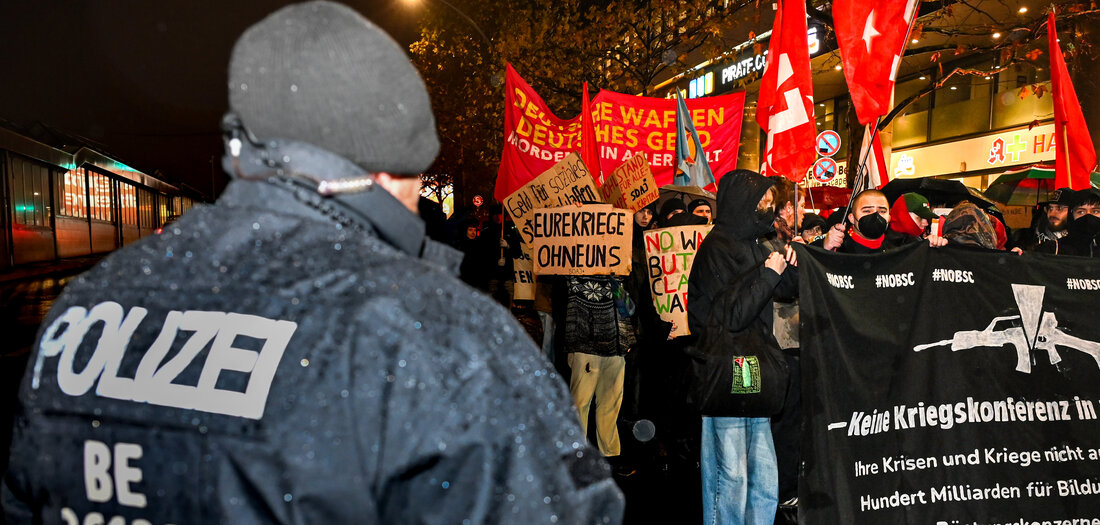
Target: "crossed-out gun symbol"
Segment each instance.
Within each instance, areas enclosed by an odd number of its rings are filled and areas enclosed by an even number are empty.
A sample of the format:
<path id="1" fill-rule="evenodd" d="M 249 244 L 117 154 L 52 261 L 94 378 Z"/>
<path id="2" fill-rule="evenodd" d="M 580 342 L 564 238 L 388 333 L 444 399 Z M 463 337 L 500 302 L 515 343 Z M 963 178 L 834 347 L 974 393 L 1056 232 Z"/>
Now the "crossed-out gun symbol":
<path id="1" fill-rule="evenodd" d="M 1019 326 L 1011 326 L 999 331 L 995 329 L 999 322 L 1022 319 L 1020 315 L 997 317 L 982 331 L 957 331 L 953 338 L 937 342 L 914 346 L 915 352 L 950 344 L 952 352 L 980 347 L 1002 347 L 1009 344 L 1015 347 L 1017 355 L 1016 371 L 1027 373 L 1031 373 L 1031 363 L 1030 354 L 1032 350 L 1043 350 L 1047 352 L 1051 364 L 1058 364 L 1062 359 L 1056 348 L 1060 346 L 1078 350 L 1091 356 L 1100 368 L 1100 343 L 1083 339 L 1066 334 L 1058 327 L 1057 318 L 1053 312 L 1042 312 L 1035 340 L 1029 343 L 1023 328 Z"/>

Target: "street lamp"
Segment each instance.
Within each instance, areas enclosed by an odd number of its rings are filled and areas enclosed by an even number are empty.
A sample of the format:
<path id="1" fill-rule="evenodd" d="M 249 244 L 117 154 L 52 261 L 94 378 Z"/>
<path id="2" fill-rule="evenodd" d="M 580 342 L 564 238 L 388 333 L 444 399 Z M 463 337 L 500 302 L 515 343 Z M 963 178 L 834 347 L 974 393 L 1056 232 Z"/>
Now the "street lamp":
<path id="1" fill-rule="evenodd" d="M 457 13 L 467 21 L 477 32 L 489 47 L 491 51 L 492 45 L 491 41 L 472 18 L 470 17 L 460 9 L 447 0 L 432 0 L 437 1 L 445 5 Z M 420 0 L 405 0 L 407 5 L 415 5 Z"/>

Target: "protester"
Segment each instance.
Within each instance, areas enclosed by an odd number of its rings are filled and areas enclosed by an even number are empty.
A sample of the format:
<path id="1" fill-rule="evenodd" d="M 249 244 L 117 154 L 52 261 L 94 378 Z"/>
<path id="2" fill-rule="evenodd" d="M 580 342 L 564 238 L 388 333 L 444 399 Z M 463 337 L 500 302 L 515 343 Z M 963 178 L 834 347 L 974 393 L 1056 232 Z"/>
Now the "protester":
<path id="1" fill-rule="evenodd" d="M 643 232 L 651 226 L 656 214 L 656 203 L 655 201 L 635 212 L 633 217 L 634 221 L 635 243 L 637 242 L 640 232 Z"/>
<path id="2" fill-rule="evenodd" d="M 970 202 L 964 201 L 955 206 L 945 219 L 943 236 L 948 242 L 948 246 L 961 246 L 978 247 L 993 250 L 997 249 L 997 236 L 996 231 L 989 217 L 981 208 Z"/>
<path id="3" fill-rule="evenodd" d="M 868 254 L 885 252 L 890 246 L 884 242 L 890 218 L 889 204 L 887 198 L 880 190 L 863 190 L 853 199 L 850 213 L 846 216 L 851 225 L 845 230 L 843 220 L 829 229 L 823 242 L 823 248 L 843 253 Z"/>
<path id="4" fill-rule="evenodd" d="M 823 235 L 826 228 L 826 222 L 824 218 L 819 215 L 811 213 L 806 213 L 803 218 L 801 231 L 799 233 L 805 243 L 812 243 L 819 240 Z"/>
<path id="5" fill-rule="evenodd" d="M 760 237 L 772 231 L 775 214 L 773 181 L 748 170 L 736 170 L 725 175 L 718 186 L 716 225 L 698 249 L 689 278 L 688 309 L 690 330 L 701 341 L 706 341 L 708 331 L 726 331 L 759 330 L 772 334 L 772 298 L 775 293 L 793 297 L 797 283 L 796 272 L 786 267 L 795 262 L 794 251 L 770 252 L 759 242 Z M 775 517 L 777 506 L 777 469 L 769 418 L 703 417 L 700 460 L 702 475 L 704 522 L 726 524 L 771 524 Z M 729 314 L 712 317 L 727 320 L 722 326 L 708 324 L 713 308 Z M 746 293 L 724 293 L 733 284 L 744 284 L 738 288 Z M 703 348 L 704 352 L 719 350 Z"/>
<path id="6" fill-rule="evenodd" d="M 926 198 L 919 194 L 910 192 L 903 194 L 896 199 L 890 210 L 889 229 L 887 233 L 887 239 L 892 245 L 899 246 L 922 240 L 927 232 L 930 222 L 938 219 L 937 215 L 932 211 Z"/>
<path id="7" fill-rule="evenodd" d="M 668 337 L 672 327 L 671 323 L 661 320 L 653 304 L 650 289 L 650 281 L 644 240 L 645 234 L 654 225 L 651 219 L 657 203 L 653 202 L 634 214 L 635 221 L 633 235 L 631 273 L 626 283 L 628 295 L 635 299 L 637 310 L 635 331 L 638 351 L 629 353 L 627 361 L 627 371 L 628 395 L 623 407 L 629 416 L 636 417 L 643 412 L 642 387 L 650 359 L 648 354 L 658 351 Z"/>
<path id="8" fill-rule="evenodd" d="M 494 243 L 491 235 L 484 235 L 479 222 L 475 216 L 469 216 L 462 221 L 462 225 L 459 230 L 462 235 L 453 246 L 463 254 L 459 275 L 463 282 L 483 292 L 488 293 L 490 280 L 493 274 L 496 261 L 493 253 Z"/>
<path id="9" fill-rule="evenodd" d="M 774 237 L 779 238 L 783 245 L 794 240 L 799 225 L 805 212 L 801 196 L 796 184 L 791 180 L 781 176 L 773 176 L 769 179 L 774 180 L 776 195 L 775 203 L 776 215 Z"/>
<path id="10" fill-rule="evenodd" d="M 694 199 L 688 206 L 688 212 L 693 215 L 704 217 L 708 223 L 713 220 L 713 215 L 710 203 L 705 199 Z"/>
<path id="11" fill-rule="evenodd" d="M 1070 218 L 1070 212 L 1076 200 L 1075 191 L 1069 188 L 1062 188 L 1054 192 L 1051 197 L 1051 201 L 1048 205 L 1046 214 L 1050 231 L 1044 232 L 1045 236 L 1042 241 L 1058 239 L 1068 234 L 1067 230 Z"/>
<path id="12" fill-rule="evenodd" d="M 1091 188 L 1075 192 L 1072 203 L 1071 217 L 1068 222 L 1066 235 L 1060 239 L 1056 239 L 1041 246 L 1042 251 L 1063 255 L 1071 255 L 1089 257 L 1094 257 L 1100 252 L 1097 248 L 1098 238 L 1100 234 L 1100 190 Z"/>
<path id="13" fill-rule="evenodd" d="M 434 201 L 422 196 L 418 200 L 418 214 L 425 223 L 426 229 L 426 235 L 431 239 L 437 242 L 447 242 L 446 237 L 446 216 L 441 205 Z"/>
<path id="14" fill-rule="evenodd" d="M 786 359 L 790 375 L 790 384 L 781 414 L 772 417 L 771 428 L 775 447 L 778 471 L 778 501 L 793 503 L 797 497 L 801 416 L 799 317 L 799 304 L 796 296 L 777 296 L 773 302 L 773 334 Z M 776 193 L 775 206 L 777 211 L 774 223 L 775 233 L 767 235 L 763 246 L 772 251 L 784 253 L 789 242 L 805 242 L 797 233 L 798 223 L 803 220 L 804 210 L 801 204 L 801 195 L 793 181 L 781 176 L 771 176 L 770 180 L 774 181 Z"/>
<path id="15" fill-rule="evenodd" d="M 661 228 L 668 227 L 667 224 L 670 219 L 677 214 L 684 213 L 686 209 L 682 200 L 678 197 L 668 198 L 661 206 L 659 214 L 657 215 L 655 228 Z"/>
<path id="16" fill-rule="evenodd" d="M 163 232 L 124 247 L 69 284 L 48 315 L 22 385 L 9 471 L 1 491 L 8 523 L 585 523 L 617 523 L 625 505 L 602 460 L 585 442 L 563 385 L 507 311 L 454 278 L 458 252 L 424 238 L 425 225 L 416 215 L 420 172 L 430 166 L 440 146 L 426 88 L 399 44 L 347 6 L 318 1 L 284 7 L 248 29 L 233 47 L 228 78 L 230 114 L 223 120 L 228 148 L 222 164 L 234 178 L 214 206 L 196 206 Z M 79 375 L 71 366 L 78 351 L 84 364 Z"/>
<path id="17" fill-rule="evenodd" d="M 587 435 L 590 408 L 594 405 L 598 447 L 605 457 L 620 456 L 621 446 L 617 422 L 622 401 L 625 375 L 625 356 L 635 343 L 633 320 L 636 306 L 624 287 L 622 278 L 614 276 L 569 276 L 564 278 L 565 290 L 564 334 L 563 343 L 570 371 L 569 387 L 581 423 L 582 435 Z"/>

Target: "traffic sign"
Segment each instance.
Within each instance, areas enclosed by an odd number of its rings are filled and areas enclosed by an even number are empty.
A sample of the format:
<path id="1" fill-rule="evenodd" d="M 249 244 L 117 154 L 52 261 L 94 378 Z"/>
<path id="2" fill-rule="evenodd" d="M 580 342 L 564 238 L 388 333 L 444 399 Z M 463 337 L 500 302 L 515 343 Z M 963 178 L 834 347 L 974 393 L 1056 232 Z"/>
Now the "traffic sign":
<path id="1" fill-rule="evenodd" d="M 825 130 L 818 135 L 816 141 L 818 153 L 825 157 L 831 157 L 839 151 L 840 143 L 840 136 L 836 131 L 830 130 Z"/>
<path id="2" fill-rule="evenodd" d="M 821 183 L 827 183 L 833 180 L 838 171 L 838 167 L 837 163 L 834 159 L 827 157 L 819 159 L 813 164 L 812 175 L 815 180 Z"/>

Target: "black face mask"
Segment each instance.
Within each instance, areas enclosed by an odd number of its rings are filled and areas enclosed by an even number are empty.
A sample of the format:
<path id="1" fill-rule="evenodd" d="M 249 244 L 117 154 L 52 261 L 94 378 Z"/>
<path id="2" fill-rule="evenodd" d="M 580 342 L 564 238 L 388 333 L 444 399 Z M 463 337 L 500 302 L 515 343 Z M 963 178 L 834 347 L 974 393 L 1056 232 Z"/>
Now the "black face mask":
<path id="1" fill-rule="evenodd" d="M 864 237 L 868 239 L 875 239 L 885 234 L 888 226 L 887 220 L 881 215 L 877 213 L 872 213 L 859 218 L 857 226 L 857 231 Z"/>
<path id="2" fill-rule="evenodd" d="M 1086 214 L 1081 217 L 1073 219 L 1070 223 L 1070 228 L 1073 233 L 1081 234 L 1087 237 L 1094 237 L 1100 234 L 1100 217 L 1090 214 Z"/>
<path id="3" fill-rule="evenodd" d="M 769 208 L 764 210 L 757 209 L 755 211 L 757 222 L 757 224 L 766 225 L 771 225 L 774 223 L 776 215 L 774 209 Z"/>

